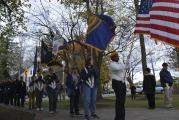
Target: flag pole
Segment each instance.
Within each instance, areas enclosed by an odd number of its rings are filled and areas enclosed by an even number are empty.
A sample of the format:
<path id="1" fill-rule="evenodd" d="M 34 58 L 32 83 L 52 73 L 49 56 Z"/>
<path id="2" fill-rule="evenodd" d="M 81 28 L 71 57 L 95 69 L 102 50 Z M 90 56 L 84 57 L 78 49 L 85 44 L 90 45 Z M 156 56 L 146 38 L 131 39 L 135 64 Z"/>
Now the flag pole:
<path id="1" fill-rule="evenodd" d="M 91 56 L 90 54 L 91 58 L 91 62 L 93 63 L 94 62 L 93 59 L 93 48 L 91 46 L 90 52 Z"/>

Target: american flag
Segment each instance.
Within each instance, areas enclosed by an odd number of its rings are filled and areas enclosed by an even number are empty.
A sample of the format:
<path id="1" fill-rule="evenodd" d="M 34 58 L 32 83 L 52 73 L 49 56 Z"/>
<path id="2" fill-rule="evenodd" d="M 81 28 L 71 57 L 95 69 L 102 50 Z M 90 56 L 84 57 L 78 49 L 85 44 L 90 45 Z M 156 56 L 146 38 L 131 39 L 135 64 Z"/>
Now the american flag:
<path id="1" fill-rule="evenodd" d="M 141 3 L 141 4 L 138 17 L 137 18 L 137 22 L 136 26 L 135 33 L 148 34 L 150 34 L 151 38 L 172 44 L 179 47 L 179 0 L 142 0 Z"/>
<path id="2" fill-rule="evenodd" d="M 141 0 L 141 2 L 139 12 L 137 16 L 136 22 L 137 21 L 135 29 L 135 33 L 148 34 L 150 34 L 150 15 L 149 13 L 150 11 L 154 0 Z"/>

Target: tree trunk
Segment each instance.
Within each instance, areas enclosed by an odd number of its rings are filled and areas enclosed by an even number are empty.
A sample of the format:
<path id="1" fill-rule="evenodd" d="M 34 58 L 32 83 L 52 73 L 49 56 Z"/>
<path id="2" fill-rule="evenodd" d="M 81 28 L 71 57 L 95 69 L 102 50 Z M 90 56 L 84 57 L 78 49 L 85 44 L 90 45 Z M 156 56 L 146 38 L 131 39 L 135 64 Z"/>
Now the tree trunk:
<path id="1" fill-rule="evenodd" d="M 99 12 L 98 13 L 99 9 L 99 0 L 96 0 L 96 9 L 95 13 L 98 14 Z"/>
<path id="2" fill-rule="evenodd" d="M 89 0 L 86 0 L 86 4 L 88 13 L 92 12 L 91 11 L 90 9 L 90 5 Z"/>
<path id="3" fill-rule="evenodd" d="M 140 35 L 140 42 L 141 50 L 142 64 L 143 74 L 144 76 L 144 72 L 145 68 L 147 68 L 146 55 L 145 45 L 144 40 L 144 36 L 142 35 Z"/>
<path id="4" fill-rule="evenodd" d="M 103 0 L 101 0 L 100 5 L 101 3 L 101 14 L 104 14 L 104 11 Z"/>
<path id="5" fill-rule="evenodd" d="M 177 59 L 176 57 L 177 61 L 177 65 L 176 65 L 178 69 L 179 67 L 179 48 L 175 48 L 176 52 L 177 57 L 176 55 Z"/>

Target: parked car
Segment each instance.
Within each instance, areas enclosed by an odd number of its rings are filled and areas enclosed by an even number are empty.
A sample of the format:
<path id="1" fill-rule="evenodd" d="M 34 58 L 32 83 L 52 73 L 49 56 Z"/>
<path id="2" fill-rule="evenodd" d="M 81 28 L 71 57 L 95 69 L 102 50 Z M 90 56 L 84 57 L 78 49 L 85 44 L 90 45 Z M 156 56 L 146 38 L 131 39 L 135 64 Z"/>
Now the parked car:
<path id="1" fill-rule="evenodd" d="M 155 90 L 156 93 L 163 93 L 164 91 L 163 87 L 159 84 L 160 85 L 156 85 Z M 143 93 L 143 86 L 136 86 L 136 93 L 141 94 Z"/>
<path id="2" fill-rule="evenodd" d="M 103 94 L 113 94 L 114 92 L 114 90 L 112 89 L 106 89 L 108 90 L 104 90 Z"/>
<path id="3" fill-rule="evenodd" d="M 163 87 L 160 85 L 156 85 L 155 90 L 156 93 L 163 93 L 164 91 Z"/>
<path id="4" fill-rule="evenodd" d="M 136 93 L 141 94 L 143 93 L 143 87 L 141 86 L 136 86 Z"/>

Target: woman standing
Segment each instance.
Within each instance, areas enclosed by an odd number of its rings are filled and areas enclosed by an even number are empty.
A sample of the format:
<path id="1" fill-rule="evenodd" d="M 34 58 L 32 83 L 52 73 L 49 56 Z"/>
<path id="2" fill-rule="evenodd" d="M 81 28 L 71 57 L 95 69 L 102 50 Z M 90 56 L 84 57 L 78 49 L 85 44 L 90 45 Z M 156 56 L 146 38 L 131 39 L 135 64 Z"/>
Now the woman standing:
<path id="1" fill-rule="evenodd" d="M 75 115 L 80 115 L 79 112 L 79 102 L 80 92 L 79 88 L 80 80 L 80 76 L 78 72 L 78 69 L 76 68 L 72 68 L 71 72 L 69 72 L 66 79 L 66 83 L 68 95 L 70 99 L 70 113 L 72 117 L 75 113 Z"/>

